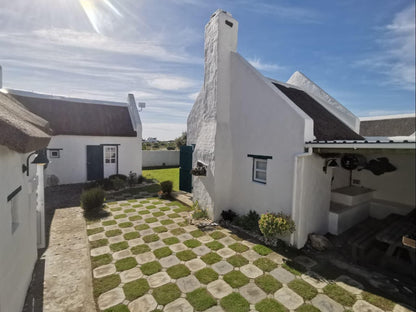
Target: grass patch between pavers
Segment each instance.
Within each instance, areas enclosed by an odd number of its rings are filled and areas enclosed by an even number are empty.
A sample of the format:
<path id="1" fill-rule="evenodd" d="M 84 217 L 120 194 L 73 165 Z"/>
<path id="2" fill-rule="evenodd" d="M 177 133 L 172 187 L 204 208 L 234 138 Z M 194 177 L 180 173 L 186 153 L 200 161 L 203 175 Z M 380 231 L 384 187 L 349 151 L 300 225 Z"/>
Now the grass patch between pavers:
<path id="1" fill-rule="evenodd" d="M 259 302 L 255 305 L 256 310 L 260 312 L 284 312 L 288 311 L 283 305 L 274 299 L 266 298 Z"/>
<path id="2" fill-rule="evenodd" d="M 177 253 L 176 252 L 176 257 L 182 261 L 188 261 L 193 259 L 197 257 L 197 255 L 193 252 L 190 250 L 183 250 L 185 251 L 181 251 Z"/>
<path id="3" fill-rule="evenodd" d="M 141 244 L 143 245 L 138 245 L 131 248 L 131 252 L 135 255 L 141 254 L 147 252 L 151 250 L 149 246 L 145 244 Z"/>
<path id="4" fill-rule="evenodd" d="M 134 208 L 138 208 L 144 206 L 140 204 L 136 204 L 131 206 Z"/>
<path id="5" fill-rule="evenodd" d="M 172 219 L 179 218 L 180 218 L 180 215 L 176 213 L 171 213 L 173 214 L 168 214 L 167 216 Z"/>
<path id="6" fill-rule="evenodd" d="M 133 202 L 137 202 L 137 199 L 129 199 L 131 200 L 127 200 L 127 202 L 132 203 Z"/>
<path id="7" fill-rule="evenodd" d="M 130 216 L 128 219 L 131 221 L 135 221 L 143 219 L 142 218 L 142 217 L 138 215 L 133 215 L 135 216 Z"/>
<path id="8" fill-rule="evenodd" d="M 124 241 L 122 242 L 112 244 L 109 246 L 112 251 L 115 252 L 126 249 L 129 247 L 127 242 Z"/>
<path id="9" fill-rule="evenodd" d="M 169 225 L 174 223 L 174 221 L 169 219 L 165 220 L 161 220 L 160 223 L 163 225 Z"/>
<path id="10" fill-rule="evenodd" d="M 140 237 L 140 234 L 137 232 L 129 232 L 127 233 L 126 233 L 123 235 L 124 239 L 129 240 L 135 239 Z"/>
<path id="11" fill-rule="evenodd" d="M 307 282 L 300 279 L 295 279 L 288 284 L 288 287 L 291 289 L 306 300 L 310 300 L 315 297 L 318 293 L 317 289 L 312 286 L 308 283 Z"/>
<path id="12" fill-rule="evenodd" d="M 158 219 L 154 217 L 150 217 L 152 218 L 148 218 L 144 220 L 146 223 L 153 223 L 158 221 Z"/>
<path id="13" fill-rule="evenodd" d="M 202 231 L 198 229 L 196 230 L 195 230 L 189 233 L 190 234 L 194 237 L 197 238 L 205 235 L 206 234 Z"/>
<path id="14" fill-rule="evenodd" d="M 383 297 L 364 291 L 362 294 L 362 298 L 366 301 L 386 311 L 389 310 L 393 310 L 395 303 Z"/>
<path id="15" fill-rule="evenodd" d="M 159 236 L 155 234 L 149 234 L 151 235 L 147 235 L 142 238 L 144 242 L 148 243 L 157 241 L 159 240 Z"/>
<path id="16" fill-rule="evenodd" d="M 201 244 L 202 243 L 195 239 L 189 239 L 191 240 L 184 241 L 183 244 L 189 248 L 195 248 L 200 246 Z"/>
<path id="17" fill-rule="evenodd" d="M 160 263 L 157 261 L 151 261 L 153 262 L 149 262 L 142 265 L 141 266 L 140 268 L 143 274 L 147 275 L 151 275 L 161 271 L 162 268 Z"/>
<path id="18" fill-rule="evenodd" d="M 212 250 L 216 251 L 220 249 L 224 248 L 224 245 L 217 241 L 211 241 L 213 242 L 209 242 L 205 244 L 206 246 Z"/>
<path id="19" fill-rule="evenodd" d="M 122 234 L 122 231 L 119 229 L 112 229 L 114 230 L 110 230 L 106 232 L 105 231 L 105 236 L 110 237 L 112 237 L 117 236 Z"/>
<path id="20" fill-rule="evenodd" d="M 216 300 L 208 293 L 206 289 L 202 288 L 199 288 L 187 294 L 186 298 L 195 309 L 197 311 L 203 311 L 215 305 L 216 305 Z"/>
<path id="21" fill-rule="evenodd" d="M 206 284 L 218 279 L 219 274 L 212 269 L 210 268 L 205 268 L 200 270 L 195 273 L 195 276 L 201 283 Z"/>
<path id="22" fill-rule="evenodd" d="M 157 288 L 153 290 L 152 294 L 158 304 L 163 305 L 165 305 L 175 300 L 180 297 L 181 293 L 177 285 L 170 283 L 165 285 L 164 285 Z"/>
<path id="23" fill-rule="evenodd" d="M 168 245 L 171 245 L 176 244 L 180 242 L 178 238 L 176 237 L 169 237 L 165 239 L 163 239 L 163 242 Z"/>
<path id="24" fill-rule="evenodd" d="M 97 227 L 99 228 L 87 229 L 87 234 L 88 236 L 91 235 L 99 233 L 104 231 L 104 228 L 102 227 Z"/>
<path id="25" fill-rule="evenodd" d="M 262 270 L 266 272 L 269 272 L 275 269 L 278 265 L 273 261 L 269 259 L 265 258 L 260 258 L 256 260 L 252 263 Z"/>
<path id="26" fill-rule="evenodd" d="M 283 268 L 295 275 L 299 276 L 301 275 L 307 271 L 305 267 L 293 261 L 292 261 L 289 260 L 282 264 L 282 266 Z"/>
<path id="27" fill-rule="evenodd" d="M 94 256 L 96 257 L 91 257 L 91 261 L 92 269 L 96 268 L 100 266 L 110 264 L 112 261 L 112 256 L 109 254 L 102 254 L 104 255 Z"/>
<path id="28" fill-rule="evenodd" d="M 239 271 L 231 271 L 223 276 L 223 280 L 229 284 L 232 288 L 239 288 L 245 285 L 249 282 L 249 278 Z"/>
<path id="29" fill-rule="evenodd" d="M 137 280 L 126 283 L 123 287 L 123 289 L 126 299 L 130 301 L 142 296 L 150 289 L 149 285 L 146 279 L 142 278 Z"/>
<path id="30" fill-rule="evenodd" d="M 142 200 L 141 199 L 140 204 L 146 204 L 151 202 L 148 200 Z"/>
<path id="31" fill-rule="evenodd" d="M 136 225 L 134 228 L 138 231 L 145 230 L 150 228 L 149 225 L 145 224 L 138 224 L 140 225 Z"/>
<path id="32" fill-rule="evenodd" d="M 177 236 L 183 234 L 187 232 L 182 228 L 176 228 L 174 229 L 173 229 L 170 231 L 172 234 Z M 171 219 L 170 222 L 171 220 L 173 224 L 173 222 Z M 168 221 L 167 219 L 166 221 Z"/>
<path id="33" fill-rule="evenodd" d="M 167 273 L 171 278 L 176 279 L 190 275 L 190 271 L 185 265 L 181 264 L 177 264 L 167 269 Z"/>
<path id="34" fill-rule="evenodd" d="M 118 207 L 114 208 L 110 208 L 110 210 L 114 212 L 116 211 L 120 211 L 123 209 L 121 207 Z"/>
<path id="35" fill-rule="evenodd" d="M 218 262 L 222 260 L 222 257 L 215 253 L 213 252 L 211 252 L 207 254 L 203 256 L 202 255 L 200 259 L 203 260 L 206 264 L 211 265 Z"/>
<path id="36" fill-rule="evenodd" d="M 172 210 L 168 207 L 160 207 L 159 210 L 162 211 L 167 211 Z"/>
<path id="37" fill-rule="evenodd" d="M 356 297 L 341 287 L 335 284 L 329 284 L 323 288 L 323 292 L 329 297 L 336 301 L 345 306 L 349 306 L 351 307 L 356 301 Z"/>
<path id="38" fill-rule="evenodd" d="M 123 271 L 128 270 L 137 266 L 137 262 L 135 258 L 131 257 L 129 257 L 117 261 L 115 262 L 115 266 L 118 272 L 119 271 Z"/>
<path id="39" fill-rule="evenodd" d="M 242 241 L 243 239 L 235 234 L 230 234 L 230 237 L 237 241 Z"/>
<path id="40" fill-rule="evenodd" d="M 121 203 L 120 206 L 129 206 L 129 203 Z"/>
<path id="41" fill-rule="evenodd" d="M 117 224 L 118 223 L 114 220 L 106 220 L 108 221 L 103 221 L 102 224 L 104 226 L 108 226 Z"/>
<path id="42" fill-rule="evenodd" d="M 107 239 L 98 239 L 100 240 L 90 241 L 90 245 L 91 249 L 101 247 L 108 245 L 108 243 L 109 243 Z"/>
<path id="43" fill-rule="evenodd" d="M 151 210 L 151 209 L 155 209 L 157 207 L 154 205 L 153 205 L 146 206 L 146 209 Z"/>
<path id="44" fill-rule="evenodd" d="M 103 311 L 106 312 L 130 312 L 127 306 L 123 304 L 120 304 L 109 308 Z"/>
<path id="45" fill-rule="evenodd" d="M 119 215 L 115 215 L 114 218 L 114 219 L 118 219 L 127 218 L 127 215 L 125 214 L 117 214 Z"/>
<path id="46" fill-rule="evenodd" d="M 120 276 L 115 274 L 111 275 L 96 279 L 93 280 L 93 293 L 95 298 L 97 298 L 102 294 L 118 286 L 121 282 Z"/>
<path id="47" fill-rule="evenodd" d="M 259 254 L 263 256 L 267 256 L 269 254 L 273 252 L 271 249 L 263 245 L 258 244 L 253 247 L 253 250 L 257 252 Z"/>
<path id="48" fill-rule="evenodd" d="M 155 212 L 151 214 L 155 217 L 159 217 L 164 215 L 164 213 L 162 212 Z"/>
<path id="49" fill-rule="evenodd" d="M 228 262 L 233 266 L 236 267 L 240 267 L 245 265 L 249 263 L 249 261 L 245 258 L 242 256 L 238 254 L 239 255 L 235 255 L 228 258 L 227 261 Z"/>
<path id="50" fill-rule="evenodd" d="M 133 223 L 131 222 L 124 222 L 117 225 L 121 228 L 125 228 L 132 227 L 133 225 Z"/>
<path id="51" fill-rule="evenodd" d="M 142 210 L 138 211 L 139 214 L 143 215 L 147 214 L 150 214 L 150 212 L 146 210 Z"/>
<path id="52" fill-rule="evenodd" d="M 301 306 L 294 311 L 298 312 L 319 312 L 321 311 L 317 308 L 310 304 L 305 304 Z M 345 312 L 348 310 L 343 311 Z"/>
<path id="53" fill-rule="evenodd" d="M 210 235 L 212 238 L 217 240 L 225 237 L 226 235 L 223 233 L 219 231 L 215 231 L 210 234 Z"/>
<path id="54" fill-rule="evenodd" d="M 153 228 L 153 231 L 157 233 L 161 233 L 166 232 L 168 231 L 166 227 L 162 226 L 158 226 L 158 227 Z"/>
<path id="55" fill-rule="evenodd" d="M 166 257 L 172 254 L 172 251 L 168 248 L 170 247 L 164 247 L 157 249 L 153 251 L 154 255 L 159 259 Z"/>
<path id="56" fill-rule="evenodd" d="M 220 300 L 220 304 L 224 309 L 227 312 L 248 312 L 250 309 L 250 305 L 248 301 L 238 293 L 233 293 L 225 297 Z"/>
<path id="57" fill-rule="evenodd" d="M 249 249 L 246 245 L 239 243 L 235 243 L 230 245 L 227 247 L 233 250 L 238 253 L 242 253 L 248 250 Z"/>
<path id="58" fill-rule="evenodd" d="M 125 209 L 124 212 L 125 213 L 129 213 L 137 211 L 136 210 L 132 208 L 127 208 L 129 209 Z"/>
<path id="59" fill-rule="evenodd" d="M 255 279 L 255 284 L 265 292 L 268 294 L 272 294 L 282 287 L 282 284 L 272 276 L 267 274 L 260 276 Z"/>

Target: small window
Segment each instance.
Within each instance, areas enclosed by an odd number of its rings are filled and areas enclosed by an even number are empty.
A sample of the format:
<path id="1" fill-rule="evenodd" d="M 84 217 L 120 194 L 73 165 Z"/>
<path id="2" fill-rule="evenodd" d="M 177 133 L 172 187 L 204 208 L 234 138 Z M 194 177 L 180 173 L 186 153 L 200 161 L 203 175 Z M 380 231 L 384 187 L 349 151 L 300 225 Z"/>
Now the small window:
<path id="1" fill-rule="evenodd" d="M 116 163 L 116 147 L 108 146 L 105 147 L 104 157 L 104 161 L 106 164 L 115 163 Z"/>
<path id="2" fill-rule="evenodd" d="M 50 150 L 49 153 L 50 158 L 60 158 L 60 150 Z"/>
<path id="3" fill-rule="evenodd" d="M 263 159 L 253 158 L 253 163 L 254 161 L 253 168 L 253 181 L 254 181 L 266 184 L 267 178 L 267 159 Z"/>

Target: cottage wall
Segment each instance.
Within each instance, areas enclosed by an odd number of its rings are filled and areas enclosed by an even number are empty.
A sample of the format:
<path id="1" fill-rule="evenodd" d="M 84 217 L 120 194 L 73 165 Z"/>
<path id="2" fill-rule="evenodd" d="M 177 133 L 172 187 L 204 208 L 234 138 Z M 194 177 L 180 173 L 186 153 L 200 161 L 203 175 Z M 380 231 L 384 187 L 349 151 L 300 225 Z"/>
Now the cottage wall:
<path id="1" fill-rule="evenodd" d="M 26 173 L 22 173 L 22 164 L 26 164 L 26 159 L 29 154 L 22 154 L 12 151 L 6 147 L 0 145 L 0 171 L 2 178 L 0 181 L 0 311 L 19 312 L 23 309 L 26 292 L 30 283 L 33 269 L 37 258 L 37 237 L 36 214 L 36 188 L 37 182 L 35 178 L 36 170 L 36 165 L 30 165 L 30 176 L 26 176 Z M 13 233 L 12 229 L 12 204 L 15 207 L 18 224 Z M 11 201 L 7 201 L 7 197 L 21 185 L 21 190 Z"/>
<path id="2" fill-rule="evenodd" d="M 60 184 L 82 183 L 87 181 L 87 164 L 86 160 L 87 154 L 87 145 L 114 144 L 119 144 L 118 149 L 119 157 L 118 161 L 120 174 L 128 175 L 130 171 L 134 172 L 140 175 L 142 171 L 142 161 L 141 138 L 132 137 L 74 136 L 58 135 L 52 137 L 48 148 L 63 148 L 60 152 L 60 158 L 49 158 L 50 162 L 45 172 L 45 179 L 50 175 L 57 175 Z"/>

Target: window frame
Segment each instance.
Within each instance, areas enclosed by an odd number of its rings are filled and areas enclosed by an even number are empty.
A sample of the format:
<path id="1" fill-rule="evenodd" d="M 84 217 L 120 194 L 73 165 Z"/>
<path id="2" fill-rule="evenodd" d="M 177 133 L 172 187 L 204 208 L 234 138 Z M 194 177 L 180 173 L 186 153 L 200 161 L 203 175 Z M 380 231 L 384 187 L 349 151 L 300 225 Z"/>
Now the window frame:
<path id="1" fill-rule="evenodd" d="M 267 184 L 267 159 L 257 158 L 253 158 L 253 164 L 252 179 L 253 181 L 258 183 Z M 261 172 L 265 174 L 265 179 L 257 178 L 257 172 Z M 266 167 L 266 169 L 261 169 L 257 167 L 258 166 L 256 165 L 260 163 L 264 163 Z"/>

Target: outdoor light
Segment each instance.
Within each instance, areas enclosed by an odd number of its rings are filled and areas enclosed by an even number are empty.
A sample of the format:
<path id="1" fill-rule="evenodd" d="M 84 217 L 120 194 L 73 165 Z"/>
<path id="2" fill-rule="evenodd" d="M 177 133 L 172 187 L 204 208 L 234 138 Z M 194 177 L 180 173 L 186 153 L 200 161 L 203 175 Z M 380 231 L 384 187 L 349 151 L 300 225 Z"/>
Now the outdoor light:
<path id="1" fill-rule="evenodd" d="M 338 167 L 338 165 L 336 161 L 336 159 L 327 159 L 325 162 L 325 167 L 324 165 L 323 170 L 326 174 L 327 172 L 327 168 L 330 167 Z"/>
<path id="2" fill-rule="evenodd" d="M 43 150 L 39 150 L 28 155 L 26 162 L 26 166 L 24 163 L 22 166 L 22 172 L 25 173 L 25 171 L 28 177 L 29 175 L 29 159 L 31 156 L 36 154 L 36 155 L 35 159 L 31 162 L 33 164 L 44 165 L 49 163 L 49 161 L 46 154 L 46 149 L 41 149 Z"/>

